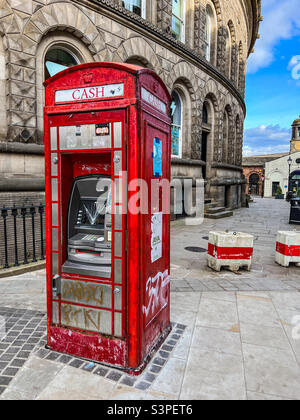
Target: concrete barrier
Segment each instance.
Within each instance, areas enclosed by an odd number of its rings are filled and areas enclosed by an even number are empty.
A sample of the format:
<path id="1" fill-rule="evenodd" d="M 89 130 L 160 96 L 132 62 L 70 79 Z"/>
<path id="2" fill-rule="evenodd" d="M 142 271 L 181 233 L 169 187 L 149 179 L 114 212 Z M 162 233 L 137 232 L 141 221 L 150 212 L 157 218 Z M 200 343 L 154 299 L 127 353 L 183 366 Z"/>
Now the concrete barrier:
<path id="1" fill-rule="evenodd" d="M 300 267 L 300 231 L 279 231 L 277 235 L 276 250 L 276 254 L 275 261 L 280 265 L 284 267 L 289 267 L 290 263 L 296 263 L 296 265 Z"/>
<path id="2" fill-rule="evenodd" d="M 216 271 L 220 271 L 222 267 L 226 267 L 235 272 L 244 267 L 250 272 L 252 262 L 254 237 L 251 235 L 239 232 L 210 232 L 209 236 L 208 257 L 208 266 Z"/>

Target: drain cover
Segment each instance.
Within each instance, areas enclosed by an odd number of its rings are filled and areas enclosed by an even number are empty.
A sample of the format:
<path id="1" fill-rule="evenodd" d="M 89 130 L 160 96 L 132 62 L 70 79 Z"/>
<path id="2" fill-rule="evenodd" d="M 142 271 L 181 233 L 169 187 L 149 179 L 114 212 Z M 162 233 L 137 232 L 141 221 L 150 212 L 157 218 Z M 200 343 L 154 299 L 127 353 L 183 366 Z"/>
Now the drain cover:
<path id="1" fill-rule="evenodd" d="M 206 249 L 199 247 L 187 247 L 184 249 L 191 252 L 202 253 L 207 252 L 207 249 Z"/>

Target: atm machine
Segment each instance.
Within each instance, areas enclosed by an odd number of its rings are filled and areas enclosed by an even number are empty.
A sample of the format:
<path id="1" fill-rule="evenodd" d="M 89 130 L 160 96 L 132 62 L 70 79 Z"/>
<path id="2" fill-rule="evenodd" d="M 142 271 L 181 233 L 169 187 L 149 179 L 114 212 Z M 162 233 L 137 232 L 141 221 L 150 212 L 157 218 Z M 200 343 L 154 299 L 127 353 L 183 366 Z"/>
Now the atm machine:
<path id="1" fill-rule="evenodd" d="M 111 278 L 111 237 L 112 233 L 111 200 L 111 178 L 100 176 L 86 176 L 75 179 L 71 192 L 68 211 L 67 242 L 68 252 L 66 261 L 63 265 L 62 269 L 64 273 L 90 275 L 106 278 Z"/>
<path id="2" fill-rule="evenodd" d="M 170 179 L 171 147 L 170 95 L 165 85 L 153 71 L 136 66 L 117 63 L 88 63 L 67 69 L 46 81 L 45 134 L 46 202 L 47 281 L 48 347 L 52 350 L 120 368 L 136 376 L 141 372 L 157 347 L 170 333 Z"/>

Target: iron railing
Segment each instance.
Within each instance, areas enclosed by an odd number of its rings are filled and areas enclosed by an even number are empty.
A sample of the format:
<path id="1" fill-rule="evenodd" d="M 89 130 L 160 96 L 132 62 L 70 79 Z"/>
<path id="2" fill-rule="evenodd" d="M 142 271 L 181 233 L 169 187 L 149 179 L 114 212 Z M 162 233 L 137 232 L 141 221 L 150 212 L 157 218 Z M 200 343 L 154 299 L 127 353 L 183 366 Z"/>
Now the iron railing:
<path id="1" fill-rule="evenodd" d="M 0 219 L 1 223 L 0 240 L 0 268 L 8 269 L 11 265 L 16 267 L 22 264 L 26 264 L 40 260 L 44 260 L 45 256 L 44 217 L 45 207 L 42 203 L 39 205 L 29 205 L 15 206 L 8 208 L 4 206 L 0 209 Z"/>

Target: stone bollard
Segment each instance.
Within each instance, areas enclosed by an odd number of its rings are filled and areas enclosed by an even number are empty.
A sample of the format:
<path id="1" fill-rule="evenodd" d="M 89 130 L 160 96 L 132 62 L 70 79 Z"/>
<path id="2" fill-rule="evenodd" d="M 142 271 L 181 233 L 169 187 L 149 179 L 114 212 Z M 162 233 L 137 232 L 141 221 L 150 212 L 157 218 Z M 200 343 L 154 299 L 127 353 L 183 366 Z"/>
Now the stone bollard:
<path id="1" fill-rule="evenodd" d="M 297 266 L 300 267 L 300 231 L 279 231 L 277 235 L 276 250 L 276 254 L 275 261 L 280 265 L 285 267 L 289 267 L 290 263 L 296 263 Z"/>
<path id="2" fill-rule="evenodd" d="M 222 267 L 228 267 L 231 271 L 236 272 L 244 266 L 250 272 L 252 260 L 254 237 L 251 235 L 239 232 L 210 232 L 209 236 L 208 255 L 208 266 L 216 271 L 220 271 Z"/>

